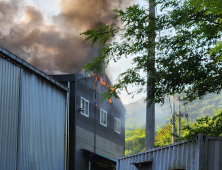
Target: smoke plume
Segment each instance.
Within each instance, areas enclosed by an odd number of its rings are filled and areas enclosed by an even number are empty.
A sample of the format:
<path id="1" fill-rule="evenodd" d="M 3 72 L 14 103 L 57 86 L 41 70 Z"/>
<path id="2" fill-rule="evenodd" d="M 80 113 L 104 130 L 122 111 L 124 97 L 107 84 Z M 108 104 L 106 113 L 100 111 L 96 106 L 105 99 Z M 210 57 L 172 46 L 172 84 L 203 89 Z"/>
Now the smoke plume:
<path id="1" fill-rule="evenodd" d="M 39 11 L 35 6 L 26 6 L 24 1 L 11 0 L 5 1 L 0 1 L 0 45 L 20 57 L 27 61 L 31 64 L 48 74 L 61 73 L 75 73 L 79 72 L 84 64 L 91 61 L 93 57 L 96 57 L 100 48 L 96 46 L 91 48 L 91 42 L 83 43 L 81 42 L 85 39 L 78 34 L 89 29 L 92 29 L 101 24 L 109 24 L 113 22 L 112 18 L 115 14 L 111 11 L 116 8 L 121 9 L 132 4 L 133 0 L 90 0 L 92 1 L 84 0 L 62 0 L 59 5 L 60 9 L 60 13 L 51 17 L 51 23 L 47 22 L 44 14 Z"/>

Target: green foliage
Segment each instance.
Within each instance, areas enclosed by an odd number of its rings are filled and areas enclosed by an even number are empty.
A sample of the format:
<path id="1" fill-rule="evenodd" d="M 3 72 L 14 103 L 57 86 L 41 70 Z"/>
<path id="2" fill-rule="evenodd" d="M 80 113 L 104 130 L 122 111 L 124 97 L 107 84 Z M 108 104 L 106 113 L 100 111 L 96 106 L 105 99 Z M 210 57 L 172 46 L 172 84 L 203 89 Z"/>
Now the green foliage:
<path id="1" fill-rule="evenodd" d="M 155 147 L 159 147 L 167 145 L 172 143 L 172 127 L 164 134 L 164 136 L 162 138 L 155 143 Z M 156 135 L 160 133 L 165 126 L 172 126 L 169 122 L 168 124 L 167 124 L 163 126 L 161 126 L 163 127 L 157 130 Z"/>
<path id="2" fill-rule="evenodd" d="M 125 139 L 125 155 L 128 155 L 137 153 L 142 151 L 145 147 L 145 128 L 137 128 L 133 130 L 126 130 L 125 133 L 126 138 Z M 155 147 L 158 147 L 167 145 L 172 143 L 172 128 L 169 130 L 168 130 L 162 138 L 156 142 Z M 156 135 L 162 131 L 165 126 L 167 126 L 171 125 L 169 122 L 168 124 L 164 124 L 159 128 L 157 129 L 156 134 Z M 180 127 L 184 127 L 185 125 L 185 121 L 186 120 L 182 119 L 182 126 Z M 176 118 L 176 120 L 176 132 L 177 130 L 178 123 Z M 177 140 L 178 140 L 177 136 L 176 139 Z"/>
<path id="3" fill-rule="evenodd" d="M 103 46 L 98 57 L 94 59 L 93 63 L 88 63 L 85 68 L 86 71 L 97 71 L 102 74 L 103 67 L 107 67 L 111 59 L 117 61 L 122 57 L 134 54 L 137 56 L 132 59 L 135 66 L 120 74 L 118 78 L 117 82 L 114 86 L 114 91 L 110 90 L 102 96 L 108 98 L 113 95 L 118 98 L 117 92 L 124 89 L 129 85 L 136 86 L 137 90 L 131 93 L 132 96 L 138 93 L 145 93 L 146 89 L 146 84 L 150 87 L 154 86 L 146 98 L 157 103 L 164 103 L 165 96 L 169 95 L 173 95 L 177 93 L 185 93 L 187 100 L 192 101 L 198 98 L 200 99 L 208 93 L 217 92 L 221 90 L 222 78 L 221 80 L 222 68 L 221 52 L 222 46 L 220 41 L 222 28 L 222 5 L 221 0 L 206 1 L 204 0 L 187 0 L 181 6 L 177 0 L 156 0 L 156 5 L 161 3 L 161 10 L 165 10 L 166 12 L 154 18 L 152 14 L 150 16 L 146 10 L 138 5 L 134 5 L 128 8 L 124 11 L 120 10 L 113 10 L 116 14 L 115 18 L 120 19 L 122 25 L 119 27 L 113 24 L 107 26 L 103 25 L 98 26 L 98 28 L 82 33 L 86 37 L 86 41 L 90 40 L 93 44 L 97 42 Z M 120 36 L 121 42 L 111 42 L 112 37 Z M 148 82 L 146 76 L 139 75 L 141 71 L 146 73 L 149 72 L 150 76 Z M 160 33 L 154 44 L 152 40 L 159 31 Z M 162 34 L 163 31 L 172 31 L 175 33 Z M 156 48 L 155 57 L 153 59 L 154 54 L 151 49 Z"/>
<path id="4" fill-rule="evenodd" d="M 162 138 L 155 143 L 155 147 L 159 147 L 171 144 L 172 142 L 172 135 L 176 136 L 175 137 L 175 142 L 179 141 L 178 135 L 176 135 L 178 132 L 178 119 L 176 116 L 175 121 L 175 126 L 176 134 L 173 134 L 172 129 L 172 125 L 171 123 L 163 124 L 161 128 L 158 129 L 156 134 L 160 133 L 165 126 L 171 126 L 171 128 L 166 132 Z M 187 122 L 186 121 L 183 117 L 181 120 L 181 129 L 185 127 L 186 127 Z M 184 132 L 181 131 L 181 136 L 183 136 Z"/>
<path id="5" fill-rule="evenodd" d="M 141 129 L 136 129 L 129 131 L 130 130 L 126 130 L 125 135 L 126 137 L 125 142 L 125 155 L 128 155 L 133 154 L 139 152 L 140 152 L 144 149 L 145 143 L 145 128 L 139 128 Z"/>
<path id="6" fill-rule="evenodd" d="M 197 119 L 195 123 L 191 124 L 188 125 L 183 128 L 182 127 L 183 134 L 182 139 L 191 139 L 195 138 L 198 134 L 207 134 L 210 136 L 222 136 L 222 109 L 218 109 L 220 110 L 215 111 L 215 116 L 211 117 L 208 117 L 208 116 L 198 119 Z"/>
<path id="7" fill-rule="evenodd" d="M 205 15 L 209 15 L 210 14 L 214 15 L 218 15 L 222 14 L 222 9 L 221 5 L 222 1 L 220 0 L 191 0 L 187 2 L 189 3 L 189 5 L 195 8 L 196 8 L 195 12 L 200 12 L 204 10 L 205 10 Z"/>
<path id="8" fill-rule="evenodd" d="M 142 151 L 145 147 L 145 128 L 136 128 L 138 129 L 130 130 L 126 130 L 125 135 L 126 136 L 125 141 L 125 155 L 129 155 L 137 153 Z M 158 147 L 170 144 L 171 142 L 172 144 L 172 139 L 171 141 L 172 136 L 171 129 L 155 144 L 155 147 Z M 166 126 L 164 125 L 156 131 L 156 135 Z"/>
<path id="9" fill-rule="evenodd" d="M 184 118 L 182 118 L 181 123 L 181 140 L 189 139 L 193 139 L 199 134 L 207 134 L 211 136 L 216 136 L 221 137 L 222 135 L 222 109 L 215 110 L 214 108 L 214 113 L 215 115 L 211 117 L 205 116 L 201 118 L 196 120 L 196 122 L 188 124 Z M 140 152 L 145 148 L 145 128 L 137 128 L 139 129 L 130 130 L 126 130 L 125 151 L 125 155 L 128 155 Z M 171 144 L 172 142 L 172 127 L 170 123 L 166 123 L 168 124 L 164 124 L 159 128 L 158 129 L 157 128 L 156 135 L 160 133 L 163 129 L 163 128 L 167 126 L 171 126 L 171 129 L 170 129 L 165 133 L 163 137 L 155 143 L 155 147 L 159 147 Z M 175 125 L 176 129 L 176 134 L 178 130 L 178 120 L 176 117 Z M 175 142 L 179 141 L 178 136 L 174 134 L 175 138 Z"/>

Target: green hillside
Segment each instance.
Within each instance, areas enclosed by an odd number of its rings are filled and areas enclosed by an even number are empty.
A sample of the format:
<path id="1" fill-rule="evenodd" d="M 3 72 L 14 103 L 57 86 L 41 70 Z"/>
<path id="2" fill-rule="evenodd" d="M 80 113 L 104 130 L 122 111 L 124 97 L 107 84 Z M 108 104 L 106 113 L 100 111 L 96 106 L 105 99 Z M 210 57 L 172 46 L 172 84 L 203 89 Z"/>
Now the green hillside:
<path id="1" fill-rule="evenodd" d="M 127 155 L 135 153 L 142 151 L 145 146 L 145 120 L 146 106 L 142 99 L 138 101 L 125 106 L 126 107 L 127 112 L 126 119 L 126 133 L 125 148 L 126 146 L 125 154 Z M 185 113 L 185 109 L 189 115 L 188 122 L 192 125 L 196 120 L 205 116 L 214 116 L 218 109 L 222 108 L 222 94 L 210 94 L 206 96 L 201 100 L 196 100 L 186 105 L 181 105 L 181 113 Z M 171 125 L 169 122 L 171 115 L 172 97 L 170 103 L 168 98 L 166 98 L 166 103 L 162 106 L 156 104 L 155 109 L 156 114 L 155 118 L 156 128 L 156 135 L 160 132 L 164 126 Z M 172 128 L 161 138 L 161 140 L 156 143 L 156 147 L 166 145 L 171 143 L 171 134 Z M 182 127 L 186 126 L 188 121 L 184 119 L 182 120 L 183 124 Z M 175 103 L 176 107 L 175 108 L 178 113 L 178 103 Z M 182 136 L 183 134 L 185 132 L 182 132 Z"/>
<path id="2" fill-rule="evenodd" d="M 209 94 L 206 96 L 201 100 L 196 100 L 191 103 L 189 103 L 185 106 L 181 104 L 181 112 L 185 114 L 185 109 L 186 107 L 186 111 L 189 115 L 189 122 L 193 122 L 198 118 L 200 118 L 204 116 L 212 116 L 214 112 L 213 109 L 218 110 L 216 109 L 222 108 L 222 94 Z M 144 100 L 142 97 L 142 99 L 132 103 L 125 105 L 127 111 L 126 118 L 126 128 L 127 130 L 131 130 L 137 128 L 145 127 L 146 103 L 145 105 Z M 169 103 L 169 98 L 166 98 L 166 103 L 162 106 L 156 103 L 155 110 L 155 121 L 156 129 L 158 129 L 161 125 L 165 123 L 169 123 L 169 117 L 171 116 L 172 98 L 170 102 Z M 175 103 L 176 107 L 176 112 L 178 112 L 178 108 L 177 103 Z"/>
<path id="3" fill-rule="evenodd" d="M 207 134 L 211 136 L 222 136 L 222 109 L 217 109 L 219 110 L 214 110 L 213 115 L 214 116 L 204 116 L 200 118 L 199 118 L 193 123 L 189 123 L 183 118 L 181 121 L 181 140 L 188 139 L 193 139 L 199 134 Z M 145 145 L 145 128 L 136 128 L 138 129 L 130 130 L 126 130 L 125 135 L 126 133 L 125 146 L 125 155 L 136 154 L 134 153 L 140 152 L 144 149 Z M 161 127 L 156 130 L 155 139 L 155 147 L 159 147 L 171 144 L 172 142 L 172 125 L 169 123 L 165 124 L 164 123 Z M 177 133 L 178 124 L 178 120 L 177 118 L 175 123 L 176 131 Z M 178 141 L 178 136 L 175 136 L 175 140 Z M 170 128 L 166 131 L 164 129 L 166 128 Z M 167 133 L 163 133 L 164 130 Z"/>

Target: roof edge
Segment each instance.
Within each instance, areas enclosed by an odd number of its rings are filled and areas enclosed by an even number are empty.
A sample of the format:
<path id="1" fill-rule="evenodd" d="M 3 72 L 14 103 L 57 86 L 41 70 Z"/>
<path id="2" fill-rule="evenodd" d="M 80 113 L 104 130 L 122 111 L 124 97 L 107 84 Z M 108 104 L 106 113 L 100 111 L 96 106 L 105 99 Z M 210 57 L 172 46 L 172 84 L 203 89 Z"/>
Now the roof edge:
<path id="1" fill-rule="evenodd" d="M 24 60 L 17 56 L 0 46 L 0 54 L 2 54 L 2 57 L 7 58 L 7 60 L 10 60 L 20 66 L 20 67 L 24 67 L 35 73 L 39 75 L 45 79 L 46 79 L 52 83 L 67 91 L 69 91 L 69 89 L 68 88 L 57 81 L 43 72 L 38 69 L 30 64 Z"/>

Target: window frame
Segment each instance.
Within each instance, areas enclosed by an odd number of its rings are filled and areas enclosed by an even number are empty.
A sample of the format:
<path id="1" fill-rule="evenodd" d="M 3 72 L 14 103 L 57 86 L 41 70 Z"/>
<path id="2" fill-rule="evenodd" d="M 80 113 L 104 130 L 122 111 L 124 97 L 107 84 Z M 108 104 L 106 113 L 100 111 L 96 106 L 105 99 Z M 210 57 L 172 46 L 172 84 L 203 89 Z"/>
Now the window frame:
<path id="1" fill-rule="evenodd" d="M 100 124 L 106 127 L 107 127 L 107 112 L 104 110 L 100 108 Z M 101 117 L 102 119 L 101 115 L 101 111 L 106 114 L 106 124 L 103 124 L 101 121 Z"/>
<path id="2" fill-rule="evenodd" d="M 119 134 L 121 134 L 121 120 L 116 117 L 115 116 L 114 123 L 114 131 Z M 115 127 L 118 121 L 119 121 L 119 126 L 120 124 L 119 128 L 119 132 L 118 129 L 117 131 Z"/>
<path id="3" fill-rule="evenodd" d="M 84 100 L 84 102 L 88 103 L 88 115 L 86 114 L 85 113 L 85 109 L 83 107 L 84 111 L 84 112 L 80 111 L 80 113 L 84 116 L 89 118 L 89 102 L 88 100 L 82 97 L 81 96 L 80 103 L 80 107 L 82 110 L 82 105 L 81 107 L 82 103 L 82 100 Z"/>

